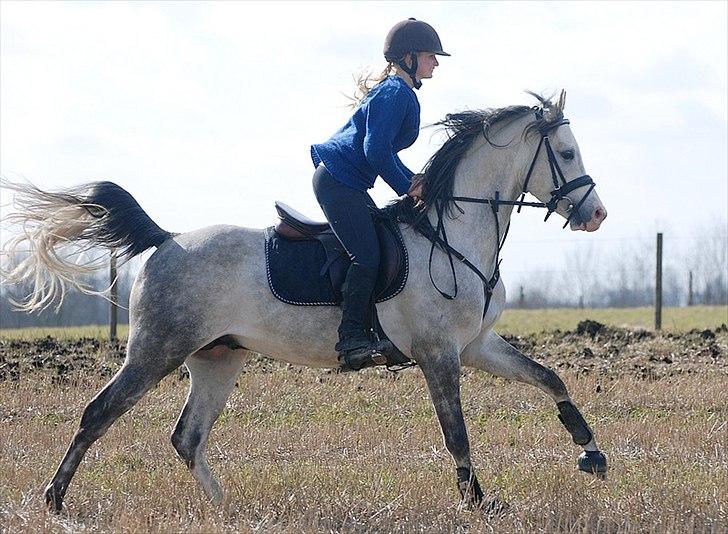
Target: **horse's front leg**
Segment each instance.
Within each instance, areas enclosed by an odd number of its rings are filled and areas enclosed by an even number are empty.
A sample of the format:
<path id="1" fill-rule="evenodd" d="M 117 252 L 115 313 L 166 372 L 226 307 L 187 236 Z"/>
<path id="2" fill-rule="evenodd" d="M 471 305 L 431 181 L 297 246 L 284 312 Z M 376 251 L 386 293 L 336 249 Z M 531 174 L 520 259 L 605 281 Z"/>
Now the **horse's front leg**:
<path id="1" fill-rule="evenodd" d="M 458 488 L 464 504 L 477 507 L 482 505 L 483 494 L 471 463 L 469 442 L 461 405 L 460 394 L 460 364 L 458 356 L 454 351 L 446 352 L 440 355 L 432 357 L 428 354 L 418 357 L 417 361 L 424 374 L 432 401 L 441 427 L 445 445 L 452 456 L 456 466 Z"/>
<path id="2" fill-rule="evenodd" d="M 600 452 L 593 432 L 570 397 L 564 383 L 554 371 L 543 366 L 524 355 L 493 331 L 486 331 L 467 347 L 461 356 L 464 365 L 481 369 L 497 376 L 526 383 L 537 387 L 549 395 L 557 405 L 559 419 L 570 434 L 575 444 L 582 446 L 584 450 L 578 460 L 578 469 L 605 478 L 607 471 L 607 461 L 605 455 Z"/>

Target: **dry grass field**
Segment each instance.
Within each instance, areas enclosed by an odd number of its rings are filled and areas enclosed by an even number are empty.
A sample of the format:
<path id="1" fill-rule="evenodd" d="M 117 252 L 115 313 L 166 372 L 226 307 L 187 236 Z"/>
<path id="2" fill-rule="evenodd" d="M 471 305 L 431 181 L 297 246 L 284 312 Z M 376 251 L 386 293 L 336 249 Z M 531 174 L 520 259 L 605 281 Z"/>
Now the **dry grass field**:
<path id="1" fill-rule="evenodd" d="M 656 532 L 728 532 L 728 329 L 654 334 L 632 329 L 606 328 L 582 332 L 530 333 L 531 325 L 510 339 L 530 355 L 558 371 L 581 406 L 612 466 L 608 479 L 602 482 L 575 470 L 575 459 L 580 451 L 557 420 L 555 406 L 539 390 L 466 369 L 462 376 L 463 400 L 475 464 L 483 487 L 510 503 L 510 510 L 497 517 L 458 508 L 452 461 L 445 449 L 420 371 L 415 368 L 395 375 L 380 369 L 347 375 L 256 360 L 245 370 L 213 432 L 209 448 L 210 461 L 228 494 L 221 508 L 209 505 L 167 438 L 186 395 L 188 380 L 181 372 L 167 378 L 124 417 L 89 451 L 69 490 L 63 513 L 46 512 L 41 493 L 76 430 L 84 405 L 119 365 L 124 342 L 111 344 L 92 339 L 40 339 L 31 342 L 0 338 L 0 530 L 10 532 L 176 532 Z"/>
<path id="2" fill-rule="evenodd" d="M 559 329 L 564 330 L 573 330 L 586 317 L 610 326 L 632 328 L 651 329 L 654 324 L 654 309 L 650 307 L 635 307 L 633 308 L 601 308 L 583 309 L 561 308 L 537 309 L 507 309 L 497 324 L 499 333 L 519 335 Z M 728 323 L 728 306 L 694 306 L 690 307 L 666 307 L 663 311 L 663 329 L 667 332 L 680 332 L 694 329 L 715 328 Z M 33 339 L 49 335 L 61 339 L 74 339 L 80 337 L 93 337 L 101 339 L 108 337 L 108 326 L 98 325 L 78 327 L 51 327 L 12 329 L 0 329 L 0 339 Z M 126 338 L 128 331 L 128 325 L 119 325 L 118 332 L 119 337 Z"/>

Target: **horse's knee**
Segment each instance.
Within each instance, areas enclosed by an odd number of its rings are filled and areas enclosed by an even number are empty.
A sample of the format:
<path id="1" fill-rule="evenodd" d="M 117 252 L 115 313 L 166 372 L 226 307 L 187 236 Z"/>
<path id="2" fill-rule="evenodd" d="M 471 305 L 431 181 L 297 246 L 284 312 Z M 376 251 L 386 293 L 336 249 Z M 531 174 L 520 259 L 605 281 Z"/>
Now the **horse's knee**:
<path id="1" fill-rule="evenodd" d="M 564 383 L 558 375 L 551 369 L 542 365 L 539 363 L 518 353 L 519 357 L 514 367 L 512 374 L 506 376 L 520 381 L 536 387 L 548 394 L 557 402 L 568 398 L 568 392 Z"/>
<path id="2" fill-rule="evenodd" d="M 575 444 L 583 446 L 589 444 L 593 438 L 593 434 L 591 429 L 576 406 L 570 401 L 563 401 L 556 404 L 559 410 L 558 418 L 571 435 Z"/>
<path id="3" fill-rule="evenodd" d="M 563 399 L 568 397 L 568 392 L 564 383 L 557 373 L 546 367 L 540 366 L 537 376 L 539 381 L 543 386 L 544 389 L 555 399 Z"/>

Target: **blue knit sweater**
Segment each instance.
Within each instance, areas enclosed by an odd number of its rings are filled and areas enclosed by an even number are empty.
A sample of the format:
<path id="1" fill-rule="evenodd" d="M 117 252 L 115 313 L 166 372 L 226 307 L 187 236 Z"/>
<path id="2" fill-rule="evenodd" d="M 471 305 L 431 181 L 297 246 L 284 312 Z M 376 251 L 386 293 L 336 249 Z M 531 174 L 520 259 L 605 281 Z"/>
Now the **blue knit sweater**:
<path id="1" fill-rule="evenodd" d="M 404 195 L 409 189 L 413 172 L 406 167 L 398 157 L 397 152 L 411 146 L 419 136 L 420 108 L 415 92 L 399 76 L 389 76 L 370 91 L 345 125 L 325 143 L 311 145 L 311 156 L 315 167 L 323 162 L 330 174 L 338 181 L 358 190 L 365 191 L 373 186 L 377 176 L 381 176 L 398 195 Z"/>

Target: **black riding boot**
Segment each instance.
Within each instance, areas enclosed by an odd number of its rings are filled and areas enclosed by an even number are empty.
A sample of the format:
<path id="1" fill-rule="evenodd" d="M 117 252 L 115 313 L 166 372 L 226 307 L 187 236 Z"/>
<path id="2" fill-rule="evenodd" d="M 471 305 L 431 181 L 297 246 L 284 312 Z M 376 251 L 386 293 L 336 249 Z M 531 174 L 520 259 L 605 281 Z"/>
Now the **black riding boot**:
<path id="1" fill-rule="evenodd" d="M 353 263 L 349 268 L 345 281 L 342 287 L 342 321 L 338 329 L 339 341 L 334 348 L 339 354 L 339 358 L 342 368 L 356 370 L 386 362 L 386 353 L 391 350 L 392 346 L 388 340 L 373 342 L 367 334 L 364 326 L 373 295 L 377 274 L 376 270 Z"/>

